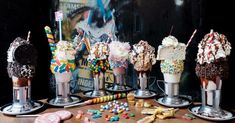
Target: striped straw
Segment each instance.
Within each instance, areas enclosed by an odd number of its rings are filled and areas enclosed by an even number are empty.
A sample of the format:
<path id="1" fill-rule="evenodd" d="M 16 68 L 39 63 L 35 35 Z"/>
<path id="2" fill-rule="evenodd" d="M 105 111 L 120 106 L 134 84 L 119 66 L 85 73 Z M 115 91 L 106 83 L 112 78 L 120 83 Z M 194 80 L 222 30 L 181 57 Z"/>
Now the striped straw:
<path id="1" fill-rule="evenodd" d="M 186 46 L 187 48 L 188 46 L 192 40 L 197 31 L 197 29 L 195 29 L 188 42 Z"/>
<path id="2" fill-rule="evenodd" d="M 28 31 L 27 40 L 28 42 L 30 37 L 31 32 L 32 31 Z"/>

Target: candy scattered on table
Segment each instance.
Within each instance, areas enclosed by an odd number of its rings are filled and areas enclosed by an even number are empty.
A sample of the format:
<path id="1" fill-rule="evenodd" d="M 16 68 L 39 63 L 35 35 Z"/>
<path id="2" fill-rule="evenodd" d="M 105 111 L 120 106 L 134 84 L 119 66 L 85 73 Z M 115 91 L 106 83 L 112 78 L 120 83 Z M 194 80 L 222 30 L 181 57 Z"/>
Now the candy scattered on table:
<path id="1" fill-rule="evenodd" d="M 148 102 L 144 102 L 144 107 L 146 108 L 150 108 L 152 105 Z"/>
<path id="2" fill-rule="evenodd" d="M 135 104 L 135 97 L 133 93 L 128 93 L 127 95 L 127 99 L 128 103 L 130 106 L 134 106 Z"/>
<path id="3" fill-rule="evenodd" d="M 143 118 L 136 122 L 139 123 L 149 123 L 153 122 L 156 118 L 164 120 L 163 119 L 174 117 L 175 112 L 179 109 L 169 108 L 157 107 L 153 109 L 145 109 L 141 111 L 141 114 L 151 114 L 151 116 L 148 116 Z"/>
<path id="4" fill-rule="evenodd" d="M 144 102 L 143 99 L 140 99 L 136 102 L 135 107 L 138 108 L 142 108 L 144 106 Z"/>
<path id="5" fill-rule="evenodd" d="M 187 120 L 191 120 L 197 118 L 191 114 L 183 114 L 185 115 L 181 116 L 182 119 Z"/>
<path id="6" fill-rule="evenodd" d="M 120 114 L 125 111 L 129 111 L 129 107 L 127 103 L 128 102 L 123 102 L 125 103 L 121 102 L 121 103 L 115 100 L 111 101 L 113 102 L 108 102 L 108 104 L 99 106 L 102 108 L 99 110 L 109 110 L 110 113 L 119 114 Z"/>
<path id="7" fill-rule="evenodd" d="M 84 118 L 84 123 L 96 123 L 92 121 L 87 117 Z"/>

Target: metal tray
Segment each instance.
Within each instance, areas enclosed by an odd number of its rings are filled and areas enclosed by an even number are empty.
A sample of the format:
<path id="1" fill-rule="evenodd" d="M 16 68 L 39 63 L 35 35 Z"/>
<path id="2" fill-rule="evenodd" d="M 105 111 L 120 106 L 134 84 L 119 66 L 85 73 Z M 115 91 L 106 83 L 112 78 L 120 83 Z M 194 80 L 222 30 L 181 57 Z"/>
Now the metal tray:
<path id="1" fill-rule="evenodd" d="M 171 104 L 167 104 L 163 103 L 163 98 L 166 96 L 160 96 L 155 99 L 155 101 L 161 105 L 168 107 L 181 108 L 186 107 L 192 104 L 192 101 L 188 98 L 184 96 L 179 95 L 179 98 L 181 98 L 183 102 L 182 104 L 177 105 Z"/>
<path id="2" fill-rule="evenodd" d="M 50 99 L 47 100 L 48 104 L 53 106 L 60 107 L 64 107 L 64 106 L 73 104 L 78 103 L 82 101 L 81 97 L 80 97 L 76 95 L 70 95 L 73 101 L 73 102 L 61 104 L 57 104 L 53 103 L 55 99 L 56 98 Z"/>
<path id="3" fill-rule="evenodd" d="M 194 105 L 188 108 L 189 112 L 190 112 L 196 116 L 203 119 L 213 121 L 226 121 L 231 120 L 235 118 L 235 113 L 233 111 L 229 111 L 223 110 L 225 113 L 225 115 L 220 117 L 210 117 L 203 115 L 199 114 L 198 111 L 201 105 Z"/>
<path id="4" fill-rule="evenodd" d="M 130 93 L 134 93 L 135 98 L 146 99 L 152 98 L 158 95 L 154 92 L 149 90 L 145 90 L 143 91 L 139 89 L 137 90 L 135 90 Z"/>
<path id="5" fill-rule="evenodd" d="M 96 98 L 101 96 L 105 96 L 112 95 L 110 92 L 103 90 L 105 94 L 106 92 L 106 95 L 94 96 L 92 96 L 92 94 L 93 90 L 87 90 L 89 91 L 84 91 L 83 94 L 84 97 L 91 98 Z"/>
<path id="6" fill-rule="evenodd" d="M 21 112 L 12 112 L 8 111 L 9 107 L 10 109 L 12 105 L 12 103 L 7 104 L 1 107 L 0 109 L 3 114 L 8 115 L 18 115 L 31 113 L 42 108 L 44 105 L 45 104 L 39 101 L 32 101 L 33 103 L 34 104 L 32 109 L 27 111 Z"/>

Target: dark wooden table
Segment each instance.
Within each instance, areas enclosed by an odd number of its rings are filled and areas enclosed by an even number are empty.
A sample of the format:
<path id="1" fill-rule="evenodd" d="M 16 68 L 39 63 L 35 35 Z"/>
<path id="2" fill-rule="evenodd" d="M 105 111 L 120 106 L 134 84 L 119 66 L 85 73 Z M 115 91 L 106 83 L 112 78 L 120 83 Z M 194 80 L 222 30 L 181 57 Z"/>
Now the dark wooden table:
<path id="1" fill-rule="evenodd" d="M 88 109 L 95 109 L 99 110 L 100 109 L 100 105 L 104 105 L 108 103 L 101 103 L 99 104 L 89 105 L 81 107 L 76 107 L 65 109 L 66 110 L 70 111 L 73 115 L 70 119 L 62 122 L 63 123 L 83 123 L 84 121 L 84 117 L 86 116 L 90 118 L 91 120 L 96 122 L 97 123 L 103 123 L 108 122 L 110 121 L 106 121 L 104 117 L 105 117 L 106 114 L 111 115 L 113 116 L 114 115 L 110 113 L 109 114 L 107 110 L 102 113 L 102 118 L 94 119 L 93 120 L 90 116 L 86 115 L 83 116 L 82 119 L 78 120 L 75 118 L 78 110 L 82 110 L 85 114 L 86 113 Z M 164 120 L 157 119 L 156 118 L 155 123 L 210 123 L 212 122 L 208 121 L 197 118 L 193 120 L 189 121 L 181 119 L 181 116 L 185 114 L 185 113 L 189 113 L 187 108 L 181 109 L 175 113 L 175 118 L 166 119 Z M 141 115 L 141 113 L 140 112 L 144 109 L 142 108 L 138 108 L 131 106 L 130 105 L 130 109 L 129 113 L 134 113 L 135 115 L 135 117 L 131 117 L 128 119 L 124 119 L 121 114 L 119 114 L 120 120 L 117 122 L 115 123 L 136 123 L 136 121 L 146 116 L 147 115 Z M 33 123 L 35 119 L 35 117 L 19 118 L 8 116 L 1 114 L 0 115 L 0 123 Z M 48 112 L 54 112 L 60 110 L 65 110 L 62 108 L 57 108 L 51 107 L 46 105 L 44 110 L 42 110 L 37 114 L 42 114 Z M 152 99 L 147 99 L 144 101 L 147 101 L 151 103 L 151 104 L 155 106 L 160 106 Z M 117 101 L 121 101 L 125 102 L 126 100 L 127 99 L 122 99 Z M 228 122 L 233 122 L 235 123 L 235 120 L 231 121 Z"/>

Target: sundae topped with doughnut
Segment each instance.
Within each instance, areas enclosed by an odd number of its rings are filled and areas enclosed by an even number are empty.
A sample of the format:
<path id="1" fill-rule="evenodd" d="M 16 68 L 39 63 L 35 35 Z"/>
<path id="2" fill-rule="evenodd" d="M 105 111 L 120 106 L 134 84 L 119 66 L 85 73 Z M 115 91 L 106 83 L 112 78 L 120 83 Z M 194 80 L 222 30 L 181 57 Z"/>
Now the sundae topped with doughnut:
<path id="1" fill-rule="evenodd" d="M 23 39 L 19 37 L 17 37 L 10 45 L 10 46 L 7 52 L 8 57 L 7 58 L 8 64 L 7 68 L 9 77 L 12 78 L 13 82 L 13 86 L 20 86 L 18 87 L 26 86 L 28 85 L 28 81 L 30 81 L 33 77 L 35 73 L 35 69 L 37 57 L 35 48 L 33 46 L 28 40 Z"/>

